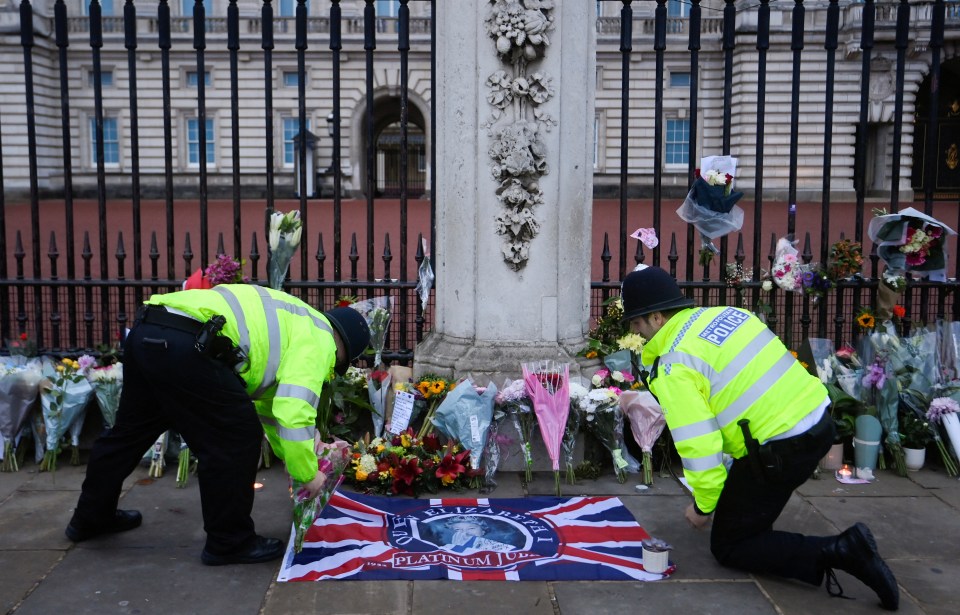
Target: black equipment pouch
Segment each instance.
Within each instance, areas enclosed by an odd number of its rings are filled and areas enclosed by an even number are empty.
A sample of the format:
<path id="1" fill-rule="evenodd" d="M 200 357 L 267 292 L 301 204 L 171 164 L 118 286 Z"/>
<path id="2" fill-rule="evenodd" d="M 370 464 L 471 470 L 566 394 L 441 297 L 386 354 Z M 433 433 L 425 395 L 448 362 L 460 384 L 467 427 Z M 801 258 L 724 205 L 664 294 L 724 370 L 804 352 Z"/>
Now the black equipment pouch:
<path id="1" fill-rule="evenodd" d="M 761 446 L 758 440 L 752 437 L 748 419 L 740 419 L 738 423 L 744 436 L 744 440 L 747 450 L 747 456 L 754 474 L 758 481 L 777 480 L 781 477 L 782 467 L 782 460 L 769 443 Z"/>
<path id="2" fill-rule="evenodd" d="M 233 369 L 243 365 L 247 362 L 247 357 L 245 352 L 234 344 L 230 338 L 220 334 L 227 320 L 221 315 L 216 315 L 204 322 L 196 337 L 195 348 L 201 355 L 222 363 Z"/>

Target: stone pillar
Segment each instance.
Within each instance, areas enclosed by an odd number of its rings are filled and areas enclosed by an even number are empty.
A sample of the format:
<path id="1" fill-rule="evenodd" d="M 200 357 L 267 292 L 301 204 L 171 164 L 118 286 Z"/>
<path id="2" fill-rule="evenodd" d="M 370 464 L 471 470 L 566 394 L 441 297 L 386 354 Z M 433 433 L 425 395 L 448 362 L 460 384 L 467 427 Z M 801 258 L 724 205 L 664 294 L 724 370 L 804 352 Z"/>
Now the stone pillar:
<path id="1" fill-rule="evenodd" d="M 488 34 L 488 19 L 510 3 L 485 0 L 460 0 L 437 3 L 437 124 L 436 309 L 433 329 L 416 350 L 416 374 L 431 372 L 452 377 L 487 376 L 502 384 L 502 376 L 517 377 L 522 361 L 544 359 L 570 361 L 573 374 L 578 372 L 575 355 L 584 345 L 589 326 L 593 145 L 596 67 L 595 2 L 555 2 L 555 7 L 520 16 L 520 26 L 528 29 L 521 50 L 502 53 L 517 42 L 510 25 L 499 41 Z M 520 230 L 521 235 L 538 225 L 536 233 L 525 246 L 497 221 L 511 214 L 514 221 L 526 214 L 513 204 L 518 196 L 540 202 L 528 207 L 536 222 Z M 520 162 L 505 151 L 516 140 L 502 137 L 522 121 L 531 145 L 518 151 Z M 501 12 L 501 23 L 509 23 L 511 16 Z"/>

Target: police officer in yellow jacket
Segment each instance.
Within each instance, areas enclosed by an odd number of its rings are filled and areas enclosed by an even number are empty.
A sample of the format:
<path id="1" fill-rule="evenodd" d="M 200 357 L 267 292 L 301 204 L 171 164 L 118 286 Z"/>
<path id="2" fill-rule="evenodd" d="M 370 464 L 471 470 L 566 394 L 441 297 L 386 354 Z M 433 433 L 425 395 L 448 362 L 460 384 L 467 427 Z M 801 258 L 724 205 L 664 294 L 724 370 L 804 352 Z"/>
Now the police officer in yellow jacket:
<path id="1" fill-rule="evenodd" d="M 138 311 L 137 320 L 124 343 L 124 382 L 116 424 L 95 442 L 78 504 L 65 534 L 75 542 L 135 528 L 142 522 L 139 511 L 116 509 L 123 482 L 158 436 L 171 428 L 181 434 L 198 460 L 198 475 L 206 541 L 200 560 L 209 565 L 264 562 L 281 556 L 283 542 L 255 534 L 251 513 L 260 447 L 264 432 L 277 456 L 284 460 L 288 473 L 315 496 L 326 479 L 318 470 L 314 444 L 317 405 L 323 387 L 335 372 L 344 373 L 350 362 L 364 351 L 370 339 L 366 320 L 352 308 L 338 308 L 323 314 L 291 295 L 255 285 L 241 284 L 155 295 Z"/>
<path id="2" fill-rule="evenodd" d="M 622 286 L 623 322 L 647 340 L 642 357 L 649 389 L 658 398 L 696 500 L 684 514 L 693 527 L 704 527 L 712 517 L 711 550 L 720 564 L 752 572 L 770 573 L 819 585 L 827 575 L 827 590 L 833 595 L 842 595 L 832 569 L 847 571 L 875 590 L 885 608 L 896 611 L 900 594 L 895 578 L 878 553 L 873 536 L 865 525 L 859 522 L 838 536 L 816 537 L 771 529 L 792 494 L 814 471 L 834 440 L 834 429 L 827 391 L 817 378 L 807 372 L 765 324 L 748 311 L 731 307 L 696 308 L 666 271 L 652 266 L 626 275 Z M 733 457 L 729 469 L 724 463 L 723 453 Z"/>

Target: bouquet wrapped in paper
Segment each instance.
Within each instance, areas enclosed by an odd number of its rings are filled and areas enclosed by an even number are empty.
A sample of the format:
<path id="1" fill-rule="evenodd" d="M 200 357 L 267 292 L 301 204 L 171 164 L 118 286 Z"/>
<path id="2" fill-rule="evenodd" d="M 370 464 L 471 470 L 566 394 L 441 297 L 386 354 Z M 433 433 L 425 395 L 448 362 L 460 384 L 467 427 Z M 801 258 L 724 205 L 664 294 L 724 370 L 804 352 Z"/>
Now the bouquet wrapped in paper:
<path id="1" fill-rule="evenodd" d="M 316 445 L 316 450 L 318 461 L 318 471 L 323 473 L 325 477 L 324 486 L 318 495 L 311 498 L 300 482 L 291 479 L 291 490 L 293 501 L 294 549 L 297 554 L 302 551 L 304 536 L 327 504 L 338 486 L 342 483 L 344 471 L 349 462 L 350 454 L 350 444 L 341 440 L 336 440 L 331 444 L 321 442 Z"/>
<path id="2" fill-rule="evenodd" d="M 642 483 L 648 485 L 653 484 L 652 461 L 652 448 L 661 434 L 665 426 L 665 420 L 662 409 L 654 396 L 648 390 L 624 391 L 620 397 L 620 406 L 630 423 L 631 432 L 643 453 L 642 464 L 643 476 Z"/>
<path id="3" fill-rule="evenodd" d="M 299 210 L 294 210 L 287 213 L 275 212 L 271 213 L 269 225 L 268 244 L 269 249 L 268 272 L 268 283 L 271 288 L 281 290 L 285 281 L 291 260 L 301 240 L 302 226 Z"/>
<path id="4" fill-rule="evenodd" d="M 47 360 L 43 366 L 44 379 L 40 384 L 40 392 L 41 406 L 46 438 L 44 459 L 41 463 L 41 471 L 55 471 L 60 442 L 76 420 L 82 422 L 86 405 L 93 391 L 92 387 L 86 378 L 86 373 L 95 363 L 95 359 L 87 354 L 76 360 L 65 358 L 57 364 Z"/>
<path id="5" fill-rule="evenodd" d="M 0 366 L 0 440 L 2 440 L 2 463 L 0 463 L 0 471 L 9 472 L 19 470 L 17 455 L 18 438 L 24 428 L 28 426 L 32 410 L 35 406 L 38 395 L 38 386 L 43 377 L 40 364 L 38 360 L 24 361 L 3 362 Z"/>
<path id="6" fill-rule="evenodd" d="M 555 491 L 557 496 L 561 496 L 561 485 L 559 463 L 564 432 L 566 428 L 568 415 L 570 410 L 569 377 L 569 364 L 552 361 L 540 361 L 522 364 L 522 371 L 528 394 L 532 400 L 543 440 L 552 464 L 555 478 Z"/>
<path id="7" fill-rule="evenodd" d="M 926 277 L 931 281 L 945 281 L 947 262 L 947 236 L 957 235 L 954 230 L 938 220 L 909 206 L 895 214 L 882 213 L 871 220 L 868 227 L 868 236 L 877 246 L 877 253 L 891 271 L 899 273 L 910 272 L 920 277 Z"/>
<path id="8" fill-rule="evenodd" d="M 495 408 L 492 416 L 490 425 L 488 429 L 487 441 L 482 458 L 482 468 L 484 479 L 484 483 L 481 489 L 481 493 L 489 493 L 496 489 L 497 485 L 495 476 L 501 460 L 501 440 L 500 427 L 506 416 L 505 412 L 499 408 Z"/>
<path id="9" fill-rule="evenodd" d="M 590 390 L 587 396 L 582 401 L 581 410 L 584 428 L 598 439 L 610 453 L 618 482 L 622 483 L 626 482 L 626 472 L 639 472 L 639 464 L 626 450 L 623 433 L 624 422 L 623 415 L 619 402 L 620 393 L 614 389 L 604 387 Z"/>
<path id="10" fill-rule="evenodd" d="M 533 460 L 532 451 L 532 437 L 537 424 L 537 418 L 533 408 L 533 403 L 528 394 L 523 380 L 507 380 L 503 388 L 496 396 L 496 405 L 509 416 L 521 440 L 520 447 L 524 458 L 525 478 L 527 482 L 531 482 L 533 478 L 532 473 Z"/>
<path id="11" fill-rule="evenodd" d="M 387 296 L 380 296 L 350 304 L 349 306 L 364 316 L 370 331 L 370 346 L 375 352 L 374 367 L 379 367 L 382 361 L 382 353 L 385 345 L 388 328 L 391 320 L 391 298 Z"/>
<path id="12" fill-rule="evenodd" d="M 576 479 L 574 462 L 576 441 L 582 425 L 581 408 L 584 400 L 588 394 L 588 389 L 578 382 L 571 382 L 569 386 L 570 392 L 570 409 L 568 414 L 566 426 L 562 443 L 562 449 L 566 471 L 567 484 L 576 484 Z"/>
<path id="13" fill-rule="evenodd" d="M 416 290 L 421 303 L 421 311 L 425 310 L 427 306 L 430 294 L 435 278 L 431 263 L 429 245 L 426 239 L 421 237 L 421 243 L 423 250 L 423 259 L 420 264 L 418 270 L 418 280 Z"/>
<path id="14" fill-rule="evenodd" d="M 803 290 L 803 274 L 809 270 L 809 266 L 802 263 L 799 258 L 799 253 L 795 246 L 796 241 L 789 237 L 779 238 L 776 248 L 774 265 L 771 270 L 771 279 L 778 287 L 786 291 L 795 292 Z"/>
<path id="15" fill-rule="evenodd" d="M 474 387 L 470 378 L 459 383 L 446 397 L 437 409 L 432 420 L 437 429 L 448 437 L 461 443 L 463 447 L 470 451 L 470 463 L 472 468 L 476 469 L 480 468 L 481 458 L 485 449 L 489 426 L 492 420 L 494 400 L 498 389 L 493 383 L 481 390 Z"/>
<path id="16" fill-rule="evenodd" d="M 744 194 L 734 190 L 737 163 L 737 159 L 730 156 L 709 156 L 701 159 L 694 183 L 683 203 L 677 211 L 681 219 L 694 225 L 701 235 L 701 263 L 705 265 L 719 251 L 713 243 L 714 239 L 741 229 L 745 212 L 735 204 Z"/>
<path id="17" fill-rule="evenodd" d="M 122 387 L 123 380 L 122 363 L 115 363 L 108 366 L 94 368 L 88 371 L 87 376 L 91 384 L 106 427 L 111 429 L 115 423 Z"/>
<path id="18" fill-rule="evenodd" d="M 391 387 L 392 378 L 390 373 L 385 370 L 372 370 L 367 380 L 367 386 L 368 396 L 370 403 L 373 408 L 371 416 L 374 429 L 374 438 L 383 435 L 387 408 L 387 403 Z"/>

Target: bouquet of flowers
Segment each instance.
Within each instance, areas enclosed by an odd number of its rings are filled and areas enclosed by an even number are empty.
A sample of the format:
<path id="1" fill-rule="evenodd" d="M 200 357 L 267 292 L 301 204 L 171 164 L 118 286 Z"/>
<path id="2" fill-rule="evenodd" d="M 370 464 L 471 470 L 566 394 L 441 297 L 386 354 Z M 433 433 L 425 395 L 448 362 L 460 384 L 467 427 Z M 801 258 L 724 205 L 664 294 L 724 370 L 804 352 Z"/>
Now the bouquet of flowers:
<path id="1" fill-rule="evenodd" d="M 86 404 L 93 389 L 86 377 L 86 372 L 97 362 L 91 355 L 83 355 L 77 360 L 65 358 L 57 364 L 48 361 L 43 364 L 44 380 L 39 384 L 43 421 L 46 433 L 46 449 L 40 470 L 55 472 L 60 441 L 76 420 L 82 424 Z M 79 455 L 77 450 L 79 430 L 73 440 L 74 456 Z"/>
<path id="2" fill-rule="evenodd" d="M 835 281 L 851 278 L 860 274 L 863 262 L 861 243 L 846 239 L 841 239 L 833 244 L 830 249 L 828 263 L 828 275 Z"/>
<path id="3" fill-rule="evenodd" d="M 163 432 L 157 439 L 148 451 L 147 456 L 149 459 L 148 477 L 152 478 L 162 478 L 166 464 L 165 457 L 169 439 L 169 432 Z"/>
<path id="4" fill-rule="evenodd" d="M 614 388 L 603 387 L 591 389 L 586 397 L 582 399 L 580 408 L 585 428 L 597 438 L 611 454 L 616 475 L 618 482 L 622 483 L 626 481 L 627 470 L 635 472 L 639 469 L 639 465 L 629 454 L 626 450 L 623 435 L 623 415 L 619 402 L 620 392 Z"/>
<path id="5" fill-rule="evenodd" d="M 495 401 L 496 405 L 508 415 L 513 422 L 515 428 L 521 439 L 521 450 L 524 457 L 525 479 L 528 483 L 533 480 L 532 471 L 533 462 L 532 449 L 532 438 L 537 422 L 537 417 L 533 409 L 533 402 L 529 396 L 526 386 L 523 380 L 508 381 L 497 395 Z"/>
<path id="6" fill-rule="evenodd" d="M 420 440 L 411 427 L 390 439 L 379 438 L 359 440 L 350 448 L 351 460 L 344 473 L 347 479 L 359 489 L 382 494 L 402 494 L 414 497 L 425 490 L 435 494 L 441 487 L 459 490 L 468 487 L 481 472 L 470 467 L 470 451 L 464 449 L 456 440 L 442 444 L 439 434 L 429 434 Z"/>
<path id="7" fill-rule="evenodd" d="M 383 434 L 387 407 L 387 400 L 391 385 L 391 374 L 385 370 L 372 370 L 369 375 L 366 382 L 369 401 L 372 407 L 372 417 L 374 428 L 374 436 L 379 436 Z"/>
<path id="8" fill-rule="evenodd" d="M 662 409 L 654 396 L 647 390 L 640 391 L 624 391 L 620 397 L 620 407 L 629 420 L 632 434 L 643 453 L 642 464 L 643 484 L 649 485 L 653 483 L 652 460 L 652 448 L 663 431 L 665 424 L 665 420 Z"/>
<path id="9" fill-rule="evenodd" d="M 286 277 L 292 257 L 301 240 L 302 225 L 299 210 L 294 210 L 285 214 L 280 212 L 273 212 L 270 217 L 268 242 L 269 250 L 268 273 L 268 285 L 275 290 L 281 290 Z"/>
<path id="10" fill-rule="evenodd" d="M 18 471 L 19 467 L 17 456 L 18 437 L 29 422 L 31 411 L 34 407 L 38 394 L 38 385 L 43 377 L 39 362 L 33 361 L 14 361 L 0 363 L 0 441 L 2 441 L 2 463 L 0 463 L 0 471 L 7 472 Z"/>
<path id="11" fill-rule="evenodd" d="M 10 356 L 20 356 L 28 358 L 36 357 L 37 352 L 36 343 L 30 339 L 27 333 L 24 332 L 19 335 L 17 339 L 5 341 Z"/>
<path id="12" fill-rule="evenodd" d="M 933 438 L 932 428 L 930 422 L 924 417 L 922 418 L 909 409 L 900 413 L 899 421 L 900 437 L 902 445 L 906 448 L 919 449 L 925 449 Z"/>
<path id="13" fill-rule="evenodd" d="M 776 285 L 786 291 L 795 292 L 803 289 L 802 276 L 807 267 L 800 262 L 798 255 L 798 251 L 795 246 L 796 241 L 784 236 L 778 240 L 775 253 L 775 260 L 771 272 L 771 278 Z"/>
<path id="14" fill-rule="evenodd" d="M 598 319 L 597 324 L 589 333 L 587 346 L 577 354 L 588 359 L 601 358 L 619 349 L 618 341 L 625 333 L 621 320 L 623 313 L 622 299 L 618 296 L 610 298 L 603 302 L 602 306 L 604 310 L 603 315 Z"/>
<path id="15" fill-rule="evenodd" d="M 811 266 L 801 274 L 801 281 L 804 293 L 811 297 L 812 303 L 817 304 L 821 298 L 825 296 L 828 291 L 834 287 L 834 282 L 823 268 L 819 266 Z"/>
<path id="16" fill-rule="evenodd" d="M 494 384 L 481 388 L 475 387 L 469 378 L 458 384 L 453 390 L 448 393 L 443 401 L 438 407 L 432 421 L 439 431 L 452 440 L 458 441 L 470 451 L 470 464 L 472 468 L 480 468 L 481 455 L 485 449 L 489 426 L 492 420 L 494 400 L 498 390 Z"/>
<path id="17" fill-rule="evenodd" d="M 871 220 L 868 227 L 868 235 L 877 245 L 877 254 L 896 275 L 909 271 L 933 281 L 946 281 L 946 237 L 952 235 L 957 235 L 955 231 L 936 219 L 910 207 L 893 214 L 888 214 L 883 210 L 875 210 L 876 217 Z"/>
<path id="18" fill-rule="evenodd" d="M 243 275 L 242 269 L 244 264 L 243 260 L 237 260 L 227 254 L 221 253 L 216 256 L 214 261 L 204 271 L 204 275 L 211 287 L 222 284 L 248 283 L 250 279 Z"/>
<path id="19" fill-rule="evenodd" d="M 419 393 L 419 397 L 427 403 L 427 411 L 420 430 L 418 434 L 418 438 L 422 439 L 432 431 L 434 426 L 432 419 L 438 406 L 449 390 L 452 390 L 455 385 L 443 378 L 434 374 L 424 374 L 415 385 L 415 390 Z"/>
<path id="20" fill-rule="evenodd" d="M 562 442 L 562 451 L 564 456 L 567 484 L 576 484 L 576 476 L 574 464 L 574 459 L 576 440 L 582 424 L 581 409 L 584 398 L 588 395 L 588 389 L 577 382 L 571 382 L 569 386 L 570 390 L 570 408 Z"/>
<path id="21" fill-rule="evenodd" d="M 87 377 L 91 384 L 99 407 L 101 411 L 105 425 L 108 429 L 114 426 L 119 403 L 123 380 L 122 371 L 122 363 L 114 363 L 114 364 L 102 367 L 96 367 L 88 371 Z"/>
<path id="22" fill-rule="evenodd" d="M 421 311 L 425 311 L 427 306 L 431 290 L 435 279 L 435 275 L 432 269 L 430 255 L 429 245 L 426 239 L 422 237 L 420 238 L 423 254 L 423 258 L 418 268 L 418 281 L 415 289 L 421 302 Z"/>
<path id="23" fill-rule="evenodd" d="M 364 316 L 370 331 L 370 346 L 374 352 L 374 367 L 379 367 L 382 361 L 382 353 L 385 345 L 387 332 L 391 319 L 391 298 L 387 296 L 382 296 L 353 303 L 349 306 Z"/>
<path id="24" fill-rule="evenodd" d="M 960 404 L 950 397 L 939 397 L 932 400 L 926 414 L 927 421 L 934 425 L 940 425 L 946 433 L 955 454 L 960 459 L 960 420 L 958 420 L 958 412 L 960 412 Z M 939 431 L 935 429 L 933 434 L 948 475 L 955 477 L 958 473 L 958 467 L 943 441 Z"/>
<path id="25" fill-rule="evenodd" d="M 559 464 L 560 450 L 570 408 L 569 381 L 569 365 L 557 363 L 553 361 L 542 361 L 522 364 L 523 377 L 529 397 L 533 400 L 534 409 L 547 452 L 551 460 L 555 477 L 555 491 L 557 496 L 561 496 L 561 486 Z"/>
<path id="26" fill-rule="evenodd" d="M 712 241 L 716 238 L 741 229 L 743 222 L 744 211 L 735 205 L 744 193 L 733 190 L 736 174 L 737 159 L 730 156 L 709 156 L 701 159 L 700 168 L 696 170 L 693 186 L 677 212 L 681 219 L 694 225 L 700 233 L 701 239 L 700 261 L 705 267 L 719 251 Z"/>
<path id="27" fill-rule="evenodd" d="M 332 444 L 318 443 L 316 450 L 318 461 L 318 471 L 323 473 L 325 477 L 324 487 L 318 495 L 311 498 L 299 482 L 291 478 L 291 491 L 293 499 L 294 553 L 302 552 L 303 543 L 306 532 L 313 524 L 328 502 L 334 492 L 344 479 L 344 471 L 350 460 L 350 444 L 341 440 L 335 440 Z"/>

